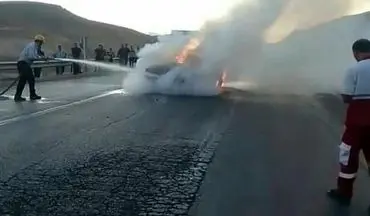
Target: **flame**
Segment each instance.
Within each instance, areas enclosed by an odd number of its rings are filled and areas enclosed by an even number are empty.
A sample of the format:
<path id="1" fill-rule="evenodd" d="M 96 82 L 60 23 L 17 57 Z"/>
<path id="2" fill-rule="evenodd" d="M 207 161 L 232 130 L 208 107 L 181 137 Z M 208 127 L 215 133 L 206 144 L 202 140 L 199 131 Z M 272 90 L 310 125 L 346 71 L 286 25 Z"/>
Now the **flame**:
<path id="1" fill-rule="evenodd" d="M 227 76 L 227 72 L 225 69 L 221 74 L 220 78 L 216 83 L 216 87 L 220 88 L 221 89 L 225 86 L 226 76 Z"/>
<path id="2" fill-rule="evenodd" d="M 186 63 L 185 62 L 190 54 L 200 45 L 200 41 L 196 38 L 195 38 L 190 39 L 190 40 L 176 57 L 176 62 L 180 64 Z"/>

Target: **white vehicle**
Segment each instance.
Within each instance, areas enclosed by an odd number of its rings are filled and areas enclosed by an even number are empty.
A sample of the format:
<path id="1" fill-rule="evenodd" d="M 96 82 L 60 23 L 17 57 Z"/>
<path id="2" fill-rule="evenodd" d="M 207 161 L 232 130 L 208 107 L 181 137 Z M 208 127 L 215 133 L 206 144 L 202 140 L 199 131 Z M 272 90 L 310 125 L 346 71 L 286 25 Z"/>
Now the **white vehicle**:
<path id="1" fill-rule="evenodd" d="M 209 73 L 200 73 L 199 68 L 200 59 L 192 57 L 187 59 L 186 63 L 178 63 L 174 62 L 166 64 L 152 66 L 145 69 L 145 77 L 149 80 L 154 84 L 157 82 L 168 82 L 168 80 L 171 80 L 173 87 L 179 89 L 183 88 L 192 89 L 212 88 L 214 91 L 215 89 L 220 93 L 222 92 L 226 76 L 225 70 L 221 70 Z M 172 71 L 170 74 L 167 72 Z"/>

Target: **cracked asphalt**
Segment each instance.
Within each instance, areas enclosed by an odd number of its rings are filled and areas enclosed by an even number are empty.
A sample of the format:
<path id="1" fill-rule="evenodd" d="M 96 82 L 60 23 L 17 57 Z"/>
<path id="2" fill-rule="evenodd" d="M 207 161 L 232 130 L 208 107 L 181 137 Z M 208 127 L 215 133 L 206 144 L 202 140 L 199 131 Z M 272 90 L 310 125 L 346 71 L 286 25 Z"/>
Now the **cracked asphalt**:
<path id="1" fill-rule="evenodd" d="M 133 215 L 199 215 L 203 216 L 230 215 L 236 216 L 243 215 L 363 215 L 370 200 L 366 177 L 362 170 L 358 180 L 354 205 L 348 210 L 337 208 L 325 199 L 325 190 L 334 184 L 337 167 L 336 162 L 337 146 L 342 128 L 341 124 L 344 108 L 336 96 L 330 95 L 317 95 L 313 97 L 290 95 L 277 96 L 254 92 L 244 92 L 232 90 L 220 97 L 190 97 L 155 95 L 132 96 L 118 92 L 88 100 L 94 96 L 104 94 L 120 87 L 120 75 L 38 83 L 39 92 L 46 98 L 38 103 L 28 102 L 18 105 L 9 100 L 0 101 L 0 215 Z"/>

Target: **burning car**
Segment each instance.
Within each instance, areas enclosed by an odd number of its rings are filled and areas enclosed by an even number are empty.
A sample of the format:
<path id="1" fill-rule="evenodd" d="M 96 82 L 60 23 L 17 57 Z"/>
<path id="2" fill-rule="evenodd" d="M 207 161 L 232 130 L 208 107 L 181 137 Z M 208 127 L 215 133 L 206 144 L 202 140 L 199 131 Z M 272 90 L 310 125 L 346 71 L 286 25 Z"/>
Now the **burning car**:
<path id="1" fill-rule="evenodd" d="M 202 59 L 197 55 L 196 50 L 199 45 L 199 41 L 196 39 L 191 39 L 187 45 L 183 49 L 172 61 L 164 64 L 156 65 L 151 66 L 145 69 L 145 77 L 153 83 L 161 82 L 161 80 L 166 78 L 171 80 L 172 84 L 178 88 L 185 87 L 191 88 L 210 87 L 218 91 L 218 93 L 221 93 L 225 82 L 226 76 L 226 71 L 223 69 L 216 69 L 216 71 L 212 71 L 209 73 L 203 73 L 201 70 Z M 172 71 L 170 76 L 169 72 Z"/>

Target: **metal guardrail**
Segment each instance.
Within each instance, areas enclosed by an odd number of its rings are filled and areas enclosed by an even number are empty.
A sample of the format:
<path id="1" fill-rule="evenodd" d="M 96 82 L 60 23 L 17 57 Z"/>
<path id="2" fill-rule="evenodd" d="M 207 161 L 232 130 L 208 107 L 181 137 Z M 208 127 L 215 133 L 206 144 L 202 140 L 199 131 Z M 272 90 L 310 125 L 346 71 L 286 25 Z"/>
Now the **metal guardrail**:
<path id="1" fill-rule="evenodd" d="M 31 66 L 33 68 L 45 68 L 49 67 L 66 66 L 71 66 L 72 64 L 72 62 L 61 61 L 55 60 L 50 60 L 46 61 L 34 61 Z M 17 68 L 17 62 L 15 61 L 11 61 L 13 62 L 7 61 L 9 62 L 0 62 L 0 74 L 2 70 L 16 70 Z M 120 59 L 118 58 L 113 58 L 114 62 L 116 62 Z M 93 59 L 89 59 L 87 60 L 94 61 Z"/>
<path id="2" fill-rule="evenodd" d="M 50 67 L 65 66 L 69 66 L 73 63 L 69 62 L 53 60 L 48 60 L 50 61 L 36 61 L 30 66 L 33 68 L 43 68 Z M 0 72 L 1 74 L 1 70 L 16 70 L 17 68 L 17 62 L 0 62 Z"/>

